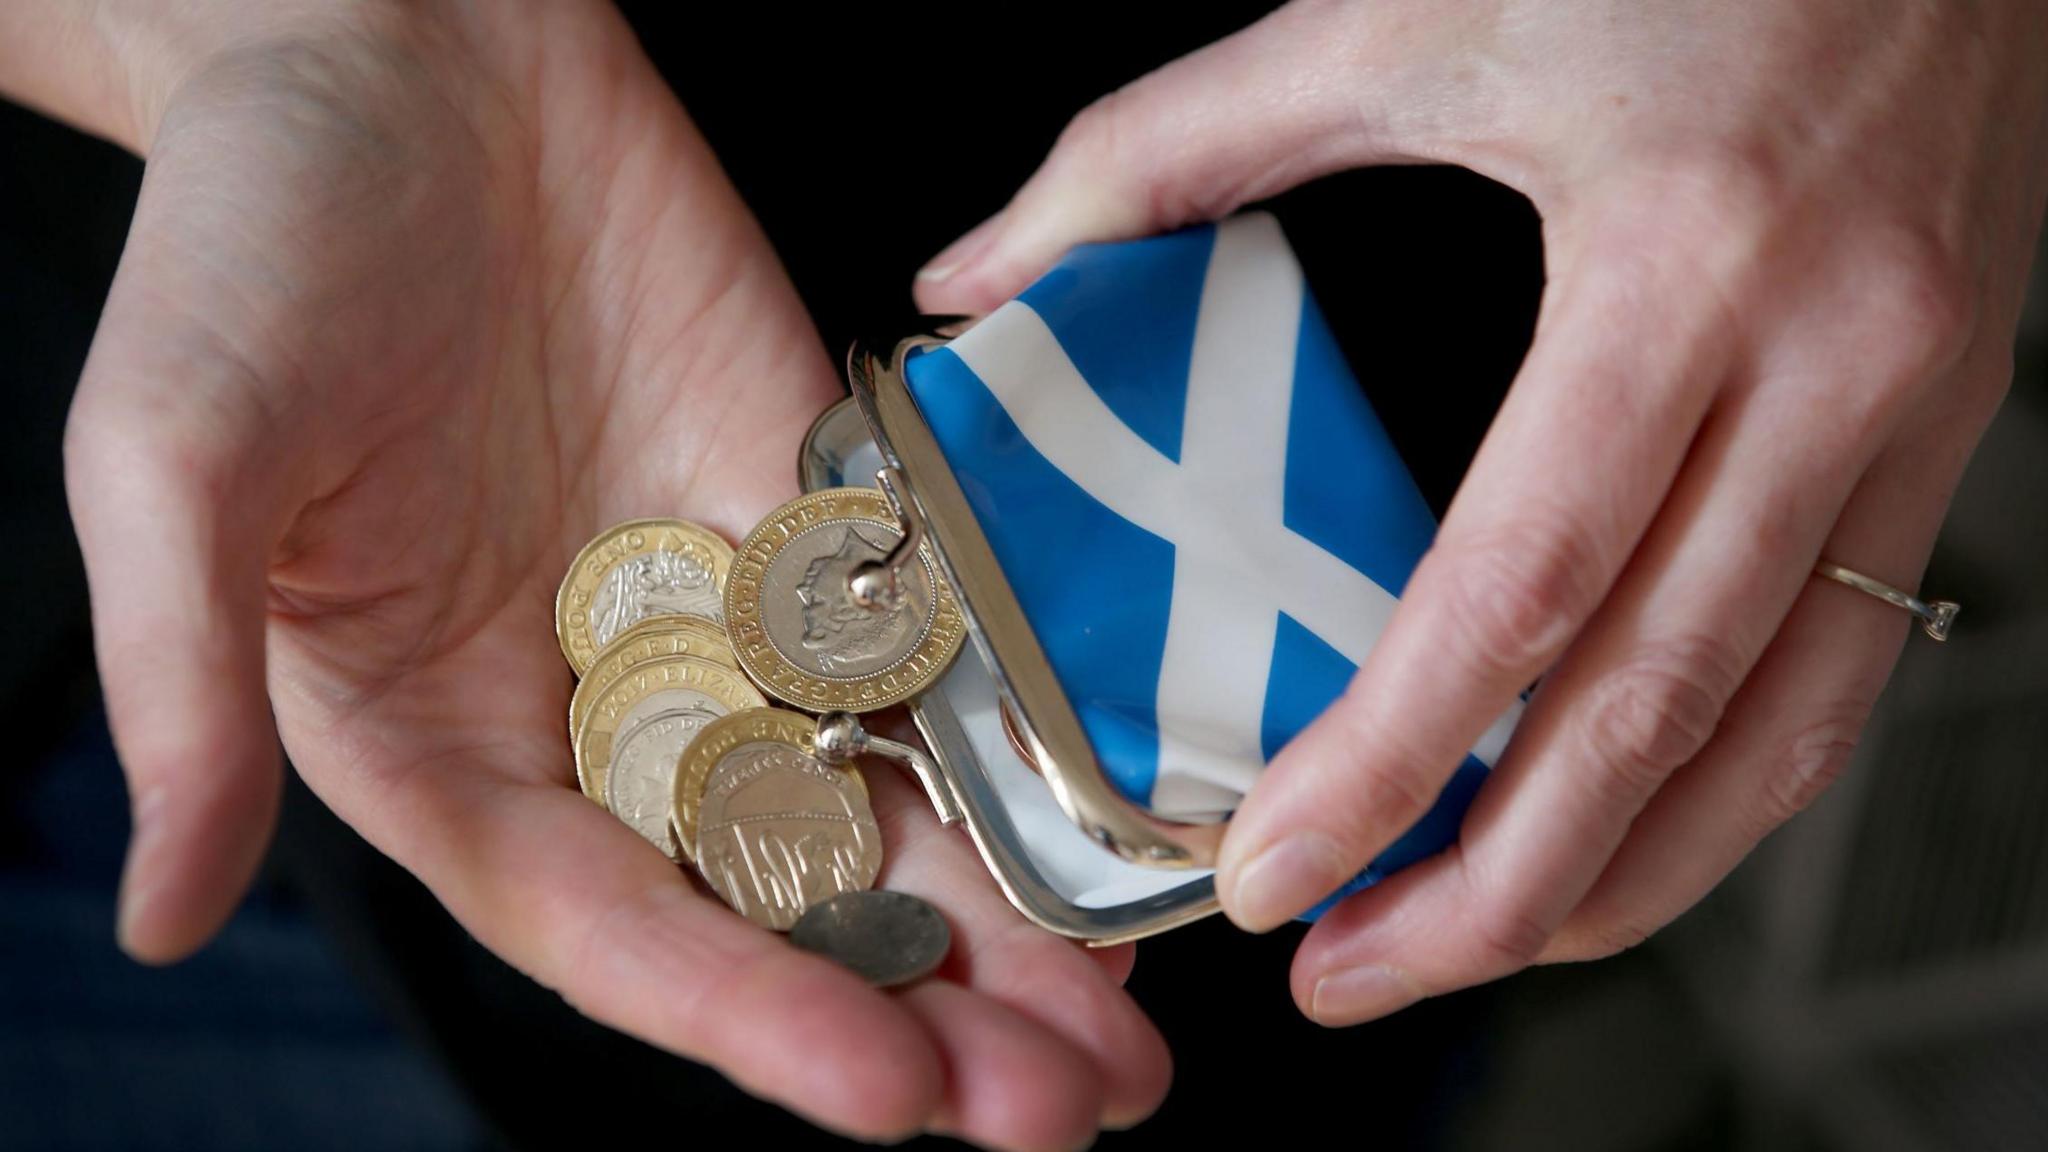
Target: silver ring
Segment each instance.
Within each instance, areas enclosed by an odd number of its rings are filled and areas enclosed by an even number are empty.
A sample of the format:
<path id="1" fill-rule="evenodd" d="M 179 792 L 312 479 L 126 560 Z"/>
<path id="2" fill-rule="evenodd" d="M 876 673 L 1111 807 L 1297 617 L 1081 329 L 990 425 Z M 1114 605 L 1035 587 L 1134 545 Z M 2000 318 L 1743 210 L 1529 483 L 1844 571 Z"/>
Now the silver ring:
<path id="1" fill-rule="evenodd" d="M 1919 618 L 1923 631 L 1935 641 L 1946 641 L 1953 623 L 1960 610 L 1958 602 L 1942 600 L 1927 602 L 1881 581 L 1823 559 L 1816 566 L 1816 574 L 1839 582 L 1906 610 Z"/>

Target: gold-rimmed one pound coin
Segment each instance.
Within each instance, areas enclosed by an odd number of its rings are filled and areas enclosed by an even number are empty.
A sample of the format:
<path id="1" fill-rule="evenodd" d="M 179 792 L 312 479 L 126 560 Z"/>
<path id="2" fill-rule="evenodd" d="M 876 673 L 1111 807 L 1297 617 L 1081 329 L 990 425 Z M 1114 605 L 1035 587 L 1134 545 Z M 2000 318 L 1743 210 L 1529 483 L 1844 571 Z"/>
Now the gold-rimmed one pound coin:
<path id="1" fill-rule="evenodd" d="M 868 890 L 879 875 L 883 857 L 880 829 L 870 806 L 866 784 L 856 769 L 827 766 L 812 753 L 813 719 L 781 709 L 761 708 L 732 714 L 706 725 L 685 750 L 675 774 L 673 807 L 678 838 L 691 845 L 692 860 L 710 887 L 727 904 L 754 923 L 776 931 L 788 931 L 809 908 L 842 893 Z"/>
<path id="2" fill-rule="evenodd" d="M 725 582 L 733 554 L 731 547 L 710 529 L 679 519 L 637 519 L 613 526 L 586 545 L 574 559 L 556 598 L 556 628 L 562 652 L 580 677 L 588 671 L 600 650 L 636 623 L 663 614 L 694 614 L 722 624 Z"/>
<path id="3" fill-rule="evenodd" d="M 853 601 L 848 580 L 860 564 L 885 559 L 902 534 L 882 494 L 876 489 L 849 487 L 816 491 L 787 503 L 764 519 L 738 548 L 726 584 L 725 625 L 742 668 L 770 696 L 810 711 L 866 712 L 899 703 L 934 684 L 958 652 L 966 631 L 963 616 L 926 545 L 899 575 L 902 595 L 894 608 L 868 608 Z"/>
<path id="4" fill-rule="evenodd" d="M 722 627 L 708 618 L 693 615 L 663 614 L 648 618 L 628 629 L 601 648 L 572 693 L 569 715 L 572 747 L 594 703 L 608 691 L 615 680 L 626 671 L 645 662 L 667 656 L 685 655 L 707 660 L 739 672 L 739 668 Z"/>
<path id="5" fill-rule="evenodd" d="M 674 776 L 679 757 L 700 731 L 721 717 L 766 705 L 762 696 L 739 672 L 693 655 L 668 655 L 646 660 L 623 671 L 593 702 L 573 745 L 578 778 L 583 791 L 679 863 L 685 858 L 675 837 L 673 819 Z"/>

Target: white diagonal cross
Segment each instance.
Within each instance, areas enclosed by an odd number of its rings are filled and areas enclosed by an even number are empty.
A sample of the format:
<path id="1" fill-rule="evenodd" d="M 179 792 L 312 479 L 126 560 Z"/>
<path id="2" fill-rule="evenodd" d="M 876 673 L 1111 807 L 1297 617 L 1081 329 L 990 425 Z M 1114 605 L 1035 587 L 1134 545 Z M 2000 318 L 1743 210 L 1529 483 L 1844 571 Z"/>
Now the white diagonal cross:
<path id="1" fill-rule="evenodd" d="M 1290 404 L 1303 297 L 1301 272 L 1271 216 L 1251 215 L 1219 225 L 1201 298 L 1190 366 L 1178 464 L 1133 433 L 1086 382 L 1040 316 L 1019 301 L 1004 306 L 950 345 L 990 390 L 1037 451 L 1099 503 L 1175 547 L 1174 582 L 1157 699 L 1161 751 L 1151 807 L 1166 815 L 1220 814 L 1234 808 L 1263 765 L 1261 726 L 1279 614 L 1283 610 L 1354 663 L 1362 663 L 1394 608 L 1395 598 L 1351 565 L 1284 526 L 1284 504 Z M 1472 751 L 1493 764 L 1521 710 L 1518 702 L 1498 719 Z"/>

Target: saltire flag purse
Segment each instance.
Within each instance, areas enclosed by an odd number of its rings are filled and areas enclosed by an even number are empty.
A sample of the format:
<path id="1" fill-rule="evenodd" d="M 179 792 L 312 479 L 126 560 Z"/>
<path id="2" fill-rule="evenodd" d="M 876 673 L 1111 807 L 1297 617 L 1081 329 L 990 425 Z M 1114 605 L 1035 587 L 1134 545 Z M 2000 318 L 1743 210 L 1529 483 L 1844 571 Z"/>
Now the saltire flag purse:
<path id="1" fill-rule="evenodd" d="M 802 481 L 811 490 L 880 476 L 912 532 L 924 534 L 958 596 L 980 659 L 964 657 L 911 706 L 950 796 L 934 796 L 943 818 L 963 818 L 986 863 L 1019 911 L 1048 929 L 1101 944 L 1149 935 L 1215 910 L 1211 866 L 1223 823 L 1274 753 L 1339 696 L 1377 638 L 1436 525 L 1340 352 L 1275 219 L 1253 213 L 1163 237 L 1078 248 L 1019 297 L 975 323 L 851 353 L 852 400 L 821 417 L 805 446 Z M 1430 812 L 1332 900 L 1451 844 L 1465 809 L 1519 719 L 1517 703 L 1475 745 Z"/>

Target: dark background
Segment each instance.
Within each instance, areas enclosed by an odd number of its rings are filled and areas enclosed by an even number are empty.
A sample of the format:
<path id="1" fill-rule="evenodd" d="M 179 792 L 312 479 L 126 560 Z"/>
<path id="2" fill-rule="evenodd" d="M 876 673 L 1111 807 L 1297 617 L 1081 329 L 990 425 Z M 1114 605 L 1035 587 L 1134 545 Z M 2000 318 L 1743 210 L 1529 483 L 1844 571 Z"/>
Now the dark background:
<path id="1" fill-rule="evenodd" d="M 2048 1148 L 2048 777 L 2043 777 L 2048 641 L 2048 402 L 2037 322 L 2023 338 L 2016 389 L 1966 483 L 1926 584 L 1969 605 L 1956 644 L 1911 646 L 1849 780 L 1693 914 L 1645 948 L 1597 966 L 1542 970 L 1341 1033 L 1317 1029 L 1294 1014 L 1283 978 L 1298 930 L 1251 939 L 1213 920 L 1145 944 L 1130 988 L 1165 1030 L 1179 1065 L 1173 1094 L 1157 1119 L 1104 1145 L 1165 1148 L 1236 1135 L 1288 1136 L 1323 1118 L 1373 1146 L 1600 1150 Z M 0 1148 L 545 1148 L 714 1137 L 737 1126 L 809 1147 L 829 1140 L 748 1100 L 712 1075 L 589 1024 L 476 946 L 405 873 L 376 855 L 293 781 L 276 847 L 255 895 L 216 944 L 180 968 L 147 971 L 119 957 L 110 930 L 127 807 L 98 706 L 80 564 L 64 508 L 59 447 L 64 412 L 117 258 L 141 171 L 135 159 L 7 106 L 0 108 L 0 361 L 9 418 L 0 423 L 0 596 L 0 702 L 15 751 L 0 784 Z M 920 262 L 999 205 L 1036 164 L 1068 116 L 1098 94 L 1250 20 L 1258 6 L 1177 6 L 1172 28 L 1089 37 L 1090 6 L 1042 4 L 1007 25 L 1000 45 L 918 9 L 864 10 L 859 20 L 806 16 L 796 38 L 787 11 L 734 9 L 716 36 L 678 24 L 661 4 L 624 6 L 776 244 L 832 348 L 911 317 L 907 285 Z M 1526 348 L 1543 279 L 1537 218 L 1519 195 L 1455 169 L 1380 169 L 1327 180 L 1274 203 L 1358 374 L 1429 497 L 1441 510 Z"/>

